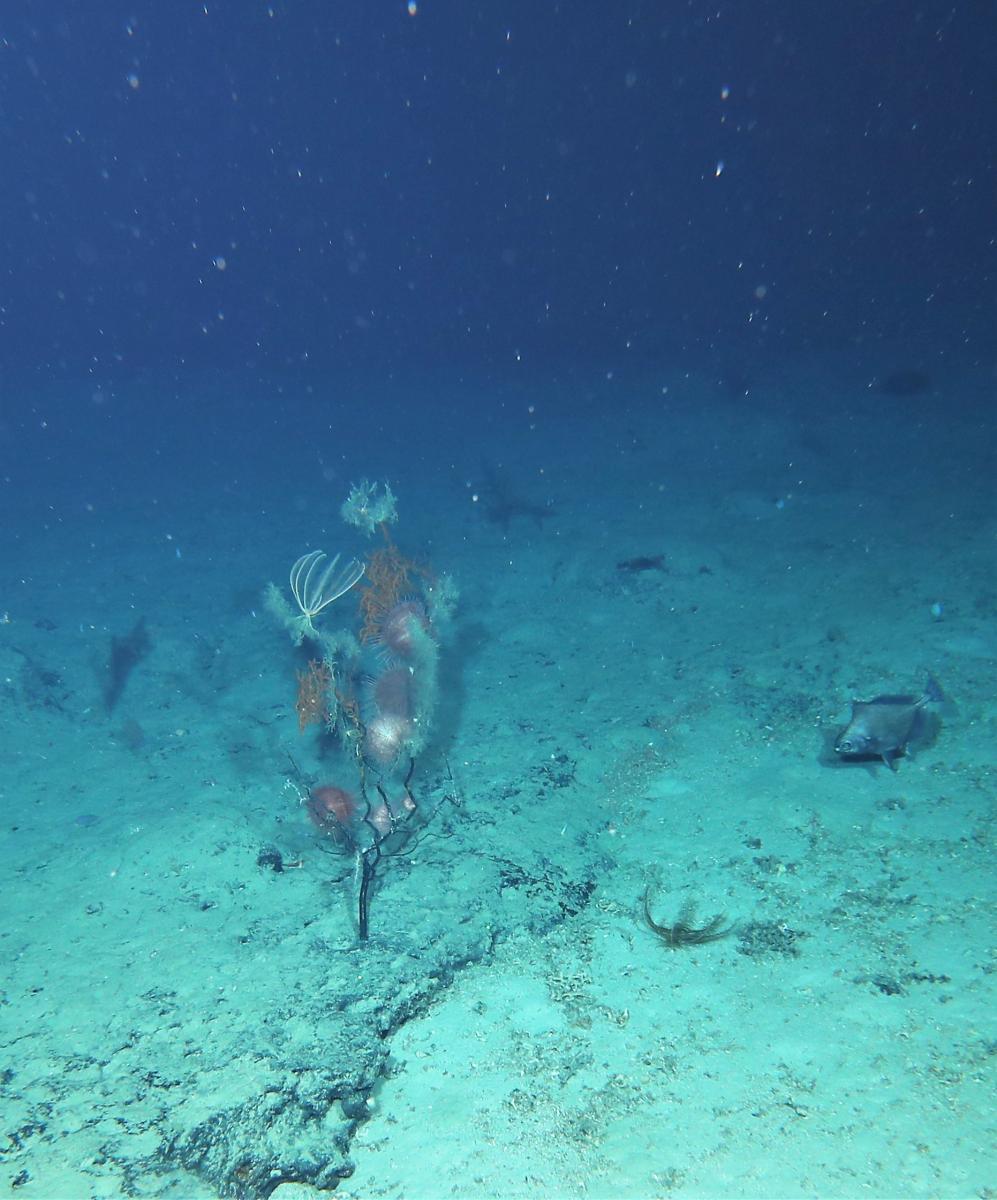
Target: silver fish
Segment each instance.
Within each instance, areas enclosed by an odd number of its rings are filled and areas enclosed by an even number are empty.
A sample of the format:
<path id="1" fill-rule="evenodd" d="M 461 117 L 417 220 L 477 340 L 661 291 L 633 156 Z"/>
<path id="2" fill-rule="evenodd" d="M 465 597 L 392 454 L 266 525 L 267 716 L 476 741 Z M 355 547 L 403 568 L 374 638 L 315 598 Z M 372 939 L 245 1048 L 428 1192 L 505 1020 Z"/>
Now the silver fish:
<path id="1" fill-rule="evenodd" d="M 853 701 L 850 721 L 836 741 L 835 752 L 844 758 L 880 758 L 891 770 L 895 770 L 895 759 L 905 754 L 908 743 L 924 732 L 927 705 L 944 701 L 944 695 L 936 680 L 929 676 L 924 694 L 919 697 L 907 695 L 883 695 L 868 701 Z"/>

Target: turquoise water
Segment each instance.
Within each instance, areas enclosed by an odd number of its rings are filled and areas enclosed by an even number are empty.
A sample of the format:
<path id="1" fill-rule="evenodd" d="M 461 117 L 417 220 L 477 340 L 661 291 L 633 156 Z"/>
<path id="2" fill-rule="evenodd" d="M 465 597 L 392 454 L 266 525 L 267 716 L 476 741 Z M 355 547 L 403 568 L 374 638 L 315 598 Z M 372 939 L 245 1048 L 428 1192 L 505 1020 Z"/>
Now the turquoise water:
<path id="1" fill-rule="evenodd" d="M 297 468 L 221 476 L 156 478 L 153 446 L 125 502 L 94 475 L 73 500 L 17 513 L 4 529 L 5 959 L 3 1022 L 7 1183 L 23 1196 L 301 1194 L 340 1183 L 342 1195 L 969 1195 L 985 1187 L 989 1164 L 988 1056 L 993 625 L 991 496 L 985 481 L 992 431 L 966 401 L 989 382 L 966 369 L 915 400 L 887 400 L 862 439 L 842 438 L 867 402 L 862 373 L 830 358 L 801 360 L 762 381 L 750 408 L 689 371 L 620 379 L 419 381 L 447 416 L 422 442 L 409 439 L 409 385 L 366 397 L 385 417 L 369 440 L 283 434 Z M 387 841 L 370 890 L 368 940 L 358 939 L 359 848 L 308 818 L 310 787 L 359 788 L 360 761 L 344 732 L 297 725 L 296 676 L 314 649 L 295 645 L 261 607 L 262 588 L 312 546 L 368 557 L 381 544 L 339 519 L 350 481 L 388 478 L 397 499 L 396 546 L 459 584 L 459 606 L 437 638 L 439 699 L 409 784 L 419 812 Z M 895 764 L 838 761 L 831 748 L 855 697 L 919 690 L 931 671 L 948 694 L 929 739 Z M 692 903 L 692 926 L 724 913 L 725 938 L 673 950 L 644 921 L 644 895 L 656 922 L 669 925 Z M 796 397 L 817 391 L 836 400 L 834 426 L 804 427 Z M 359 629 L 358 587 L 315 619 L 316 628 Z M 364 767 L 369 792 L 397 789 L 407 762 Z M 389 650 L 374 646 L 361 669 L 376 672 Z"/>

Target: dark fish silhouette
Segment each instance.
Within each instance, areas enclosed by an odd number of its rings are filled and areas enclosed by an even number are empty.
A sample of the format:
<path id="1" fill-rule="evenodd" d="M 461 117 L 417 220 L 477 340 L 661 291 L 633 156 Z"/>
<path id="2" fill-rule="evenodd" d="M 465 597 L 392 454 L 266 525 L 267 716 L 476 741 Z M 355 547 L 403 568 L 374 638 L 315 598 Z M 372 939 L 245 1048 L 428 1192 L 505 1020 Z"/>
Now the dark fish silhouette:
<path id="1" fill-rule="evenodd" d="M 905 695 L 885 695 L 866 702 L 853 701 L 851 719 L 835 744 L 835 752 L 845 758 L 880 758 L 891 770 L 895 769 L 894 760 L 905 753 L 908 743 L 924 731 L 927 705 L 944 701 L 944 695 L 936 680 L 929 676 L 924 694 L 920 697 Z"/>

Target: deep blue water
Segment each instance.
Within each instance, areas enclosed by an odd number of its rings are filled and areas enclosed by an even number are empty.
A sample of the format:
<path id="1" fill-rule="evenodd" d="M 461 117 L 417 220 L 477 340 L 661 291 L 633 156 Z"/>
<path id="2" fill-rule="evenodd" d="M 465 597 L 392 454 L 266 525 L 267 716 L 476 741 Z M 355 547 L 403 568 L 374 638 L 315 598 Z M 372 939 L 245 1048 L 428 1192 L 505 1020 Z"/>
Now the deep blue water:
<path id="1" fill-rule="evenodd" d="M 653 361 L 674 354 L 764 361 L 794 348 L 889 340 L 937 353 L 987 354 L 993 318 L 994 151 L 997 120 L 990 100 L 997 53 L 992 7 L 985 2 L 778 3 L 466 3 L 429 0 L 410 14 L 403 3 L 14 3 L 0 17 L 3 299 L 0 345 L 4 370 L 90 373 L 97 383 L 143 368 L 220 367 L 251 371 L 482 363 L 508 370 L 520 354 L 532 363 Z"/>
<path id="2" fill-rule="evenodd" d="M 533 3 L 218 3 L 202 5 L 9 3 L 0 16 L 0 279 L 0 448 L 10 507 L 153 480 L 210 486 L 301 457 L 299 446 L 330 426 L 359 437 L 372 475 L 399 465 L 377 461 L 426 396 L 416 381 L 424 371 L 436 375 L 431 446 L 414 437 L 421 454 L 452 432 L 458 456 L 469 450 L 461 415 L 487 408 L 496 423 L 491 443 L 514 431 L 500 403 L 467 380 L 491 380 L 517 404 L 549 379 L 598 380 L 667 365 L 706 373 L 725 394 L 744 394 L 787 358 L 833 352 L 861 365 L 870 381 L 906 369 L 937 385 L 951 365 L 993 369 L 997 28 L 988 2 L 937 3 Z M 803 421 L 826 422 L 824 403 L 803 401 Z M 204 391 L 203 372 L 225 372 L 226 386 Z"/>

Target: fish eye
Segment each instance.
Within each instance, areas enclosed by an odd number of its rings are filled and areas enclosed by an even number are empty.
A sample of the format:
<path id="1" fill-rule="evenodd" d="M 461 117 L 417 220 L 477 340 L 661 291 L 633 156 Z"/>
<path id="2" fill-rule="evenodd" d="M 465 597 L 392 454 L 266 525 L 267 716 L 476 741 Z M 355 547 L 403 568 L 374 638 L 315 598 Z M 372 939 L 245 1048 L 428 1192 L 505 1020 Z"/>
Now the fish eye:
<path id="1" fill-rule="evenodd" d="M 843 739 L 838 744 L 838 751 L 844 753 L 850 753 L 854 752 L 854 744 L 849 739 Z"/>

